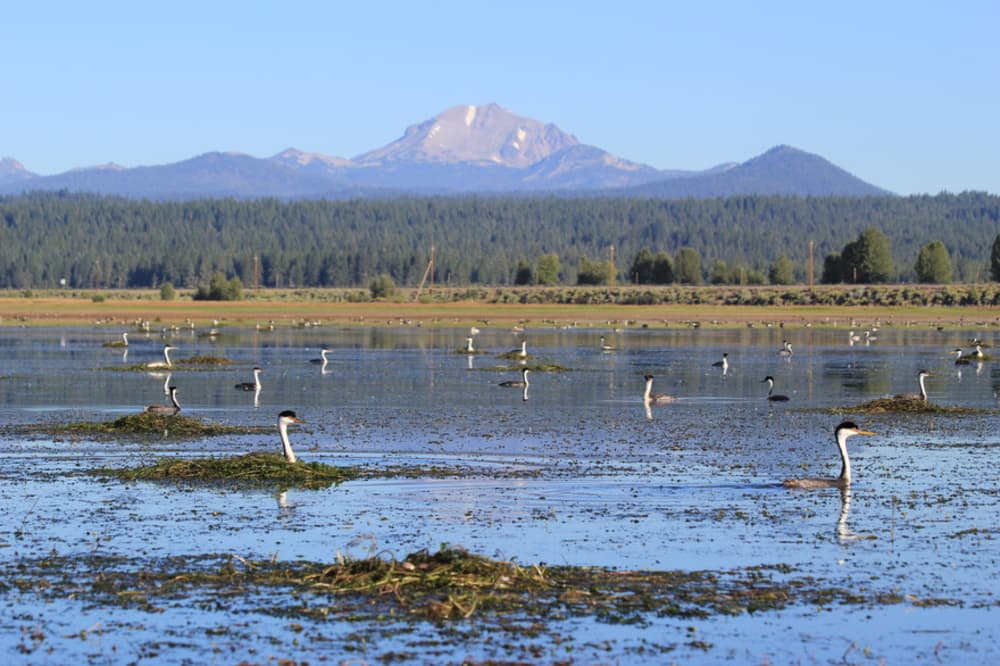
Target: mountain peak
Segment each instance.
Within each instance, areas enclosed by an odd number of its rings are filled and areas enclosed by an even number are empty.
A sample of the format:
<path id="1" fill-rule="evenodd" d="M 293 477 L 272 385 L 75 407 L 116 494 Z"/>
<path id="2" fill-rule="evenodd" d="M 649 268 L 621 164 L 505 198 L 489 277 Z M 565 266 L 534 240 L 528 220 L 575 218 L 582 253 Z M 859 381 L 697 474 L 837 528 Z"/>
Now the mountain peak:
<path id="1" fill-rule="evenodd" d="M 327 169 L 334 168 L 342 168 L 350 165 L 350 161 L 343 158 L 317 153 L 308 153 L 291 147 L 273 156 L 270 160 L 291 166 L 302 167 L 318 167 Z"/>
<path id="2" fill-rule="evenodd" d="M 36 177 L 36 174 L 29 171 L 18 161 L 10 157 L 5 157 L 0 160 L 0 184 L 7 183 L 14 183 L 28 180 Z"/>
<path id="3" fill-rule="evenodd" d="M 380 149 L 358 156 L 354 161 L 367 167 L 390 163 L 465 163 L 502 166 L 514 168 L 526 168 L 562 149 L 579 144 L 577 138 L 553 125 L 516 115 L 494 103 L 483 105 L 465 105 L 452 107 L 432 118 L 408 127 L 401 138 Z"/>

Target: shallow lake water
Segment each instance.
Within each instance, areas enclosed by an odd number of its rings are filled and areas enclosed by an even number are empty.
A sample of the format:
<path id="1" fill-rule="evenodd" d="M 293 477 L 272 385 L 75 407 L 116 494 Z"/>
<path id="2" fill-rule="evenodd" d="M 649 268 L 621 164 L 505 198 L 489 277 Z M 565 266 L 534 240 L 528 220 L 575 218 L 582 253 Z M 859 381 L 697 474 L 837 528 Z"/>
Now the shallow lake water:
<path id="1" fill-rule="evenodd" d="M 609 330 L 482 330 L 474 344 L 486 354 L 464 355 L 465 329 L 286 327 L 271 331 L 224 328 L 216 338 L 185 330 L 169 334 L 174 360 L 209 355 L 231 359 L 229 367 L 148 372 L 123 369 L 162 357 L 162 336 L 133 334 L 127 352 L 101 346 L 119 331 L 100 329 L 0 329 L 0 421 L 9 426 L 0 436 L 0 560 L 8 564 L 44 556 L 117 555 L 144 560 L 227 552 L 243 557 L 332 562 L 338 557 L 393 556 L 450 544 L 487 556 L 520 561 L 651 570 L 725 570 L 779 564 L 835 587 L 904 595 L 905 603 L 809 607 L 693 620 L 652 617 L 637 625 L 608 624 L 590 618 L 563 620 L 529 645 L 484 639 L 461 621 L 449 628 L 448 650 L 439 647 L 442 627 L 429 623 L 398 634 L 352 623 L 278 619 L 247 608 L 236 611 L 178 602 L 160 613 L 93 606 L 71 599 L 42 599 L 0 580 L 0 655 L 9 663 L 131 663 L 154 657 L 161 663 L 266 663 L 280 658 L 368 664 L 391 652 L 410 654 L 415 664 L 508 661 L 583 663 L 995 663 L 1000 659 L 998 447 L 999 360 L 957 366 L 950 352 L 983 331 L 904 328 L 879 330 L 876 340 L 850 342 L 847 330 L 803 328 Z M 290 433 L 299 458 L 337 465 L 445 467 L 462 471 L 454 476 L 408 479 L 376 476 L 321 490 L 269 491 L 106 480 L 84 473 L 93 468 L 135 466 L 167 457 L 223 456 L 279 448 L 276 434 L 142 442 L 27 436 L 16 428 L 38 424 L 107 421 L 164 401 L 165 384 L 176 384 L 184 415 L 224 424 L 273 426 L 278 412 L 292 408 L 307 422 Z M 831 413 L 876 398 L 915 390 L 918 370 L 932 371 L 926 385 L 932 403 L 980 410 L 961 415 Z M 878 434 L 849 440 L 855 480 L 850 490 L 787 491 L 779 482 L 793 476 L 837 476 L 839 465 L 833 426 L 847 418 Z M 497 385 L 521 374 L 496 356 L 525 339 L 534 362 L 562 366 L 565 371 L 530 372 L 528 392 Z M 645 409 L 641 398 L 644 373 L 655 375 L 654 390 L 678 396 L 676 403 Z M 260 394 L 234 390 L 234 383 L 252 380 L 252 367 L 263 367 Z M 769 374 L 789 402 L 770 403 L 762 379 Z M 324 345 L 330 348 L 328 364 L 311 363 Z M 790 358 L 776 354 L 785 338 L 794 346 Z M 986 352 L 995 353 L 1000 337 L 989 331 Z M 225 640 L 207 632 L 219 626 L 231 627 Z M 728 371 L 711 365 L 728 352 Z M 601 334 L 615 349 L 600 350 Z"/>

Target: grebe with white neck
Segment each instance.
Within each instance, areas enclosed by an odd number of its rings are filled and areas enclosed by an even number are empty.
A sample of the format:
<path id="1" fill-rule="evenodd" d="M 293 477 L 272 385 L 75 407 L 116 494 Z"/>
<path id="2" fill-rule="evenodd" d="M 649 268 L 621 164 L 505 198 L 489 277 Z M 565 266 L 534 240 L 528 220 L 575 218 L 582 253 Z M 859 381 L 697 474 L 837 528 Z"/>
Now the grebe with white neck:
<path id="1" fill-rule="evenodd" d="M 499 386 L 507 388 L 527 388 L 529 384 L 527 377 L 529 369 L 525 368 L 521 370 L 522 376 L 522 380 L 510 380 L 499 383 Z"/>
<path id="2" fill-rule="evenodd" d="M 910 401 L 915 400 L 920 400 L 924 402 L 928 402 L 928 396 L 925 385 L 925 379 L 934 375 L 926 370 L 920 370 L 917 375 L 919 388 L 919 393 L 899 394 L 893 397 L 896 400 Z"/>
<path id="3" fill-rule="evenodd" d="M 304 421 L 298 418 L 295 412 L 290 410 L 286 410 L 279 413 L 277 422 L 282 446 L 283 455 L 288 463 L 295 463 L 297 460 L 289 439 L 287 430 L 289 425 L 293 423 L 303 423 Z"/>
<path id="4" fill-rule="evenodd" d="M 250 391 L 257 391 L 261 390 L 260 375 L 262 368 L 258 367 L 253 368 L 254 382 L 243 382 L 235 384 L 235 389 L 249 392 Z"/>
<path id="5" fill-rule="evenodd" d="M 772 376 L 768 376 L 763 379 L 761 383 L 768 383 L 768 391 L 767 400 L 774 402 L 780 402 L 789 401 L 789 396 L 782 394 L 773 394 L 774 379 Z"/>
<path id="6" fill-rule="evenodd" d="M 320 359 L 310 359 L 310 363 L 317 364 L 326 365 L 328 361 L 327 354 L 329 353 L 329 349 L 327 346 L 323 346 L 320 351 Z"/>
<path id="7" fill-rule="evenodd" d="M 171 405 L 156 404 L 147 406 L 145 410 L 148 413 L 170 415 L 176 414 L 180 411 L 181 407 L 177 399 L 177 387 L 172 385 L 169 389 L 169 397 L 171 401 Z"/>
<path id="8" fill-rule="evenodd" d="M 845 421 L 836 426 L 834 433 L 842 463 L 841 474 L 836 478 L 812 478 L 790 479 L 783 481 L 783 485 L 788 488 L 807 489 L 829 488 L 834 487 L 845 488 L 850 486 L 852 478 L 850 462 L 847 450 L 847 439 L 855 435 L 874 435 L 875 433 L 859 428 L 854 422 Z"/>
<path id="9" fill-rule="evenodd" d="M 667 404 L 675 402 L 677 398 L 668 394 L 662 393 L 652 393 L 652 385 L 654 377 L 650 374 L 644 375 L 645 384 L 645 388 L 643 396 L 644 403 L 647 405 L 654 405 Z"/>
<path id="10" fill-rule="evenodd" d="M 519 349 L 511 350 L 508 354 L 522 358 L 526 358 L 528 354 L 526 348 L 526 341 L 522 341 Z"/>
<path id="11" fill-rule="evenodd" d="M 713 367 L 721 368 L 724 375 L 727 371 L 729 366 L 728 361 L 728 353 L 723 353 L 721 361 L 717 361 L 712 364 Z"/>
<path id="12" fill-rule="evenodd" d="M 105 342 L 103 346 L 111 348 L 124 348 L 128 347 L 128 335 L 127 331 L 121 334 L 122 339 L 113 341 Z"/>
<path id="13" fill-rule="evenodd" d="M 172 363 L 169 354 L 171 350 L 176 349 L 172 345 L 166 344 L 163 348 L 164 361 L 155 361 L 147 362 L 144 367 L 153 369 L 154 368 L 172 368 Z"/>

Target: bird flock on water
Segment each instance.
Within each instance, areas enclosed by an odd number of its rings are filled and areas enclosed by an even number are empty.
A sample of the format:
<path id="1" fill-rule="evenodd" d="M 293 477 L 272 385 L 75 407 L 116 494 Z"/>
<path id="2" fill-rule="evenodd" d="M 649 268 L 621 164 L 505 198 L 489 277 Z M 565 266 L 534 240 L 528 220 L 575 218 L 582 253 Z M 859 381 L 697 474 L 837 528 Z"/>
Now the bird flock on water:
<path id="1" fill-rule="evenodd" d="M 876 434 L 861 427 L 851 420 L 845 420 L 834 428 L 834 437 L 841 462 L 841 473 L 835 477 L 816 477 L 788 479 L 783 482 L 784 487 L 802 489 L 825 488 L 847 488 L 851 485 L 852 473 L 846 440 L 857 435 L 868 436 Z M 517 361 L 521 364 L 520 379 L 510 379 L 497 383 L 502 388 L 522 388 L 524 401 L 528 399 L 529 375 L 531 368 L 524 365 L 531 356 L 527 351 L 527 340 L 521 340 L 520 345 L 498 357 Z M 304 422 L 291 410 L 283 410 L 278 414 L 277 425 L 283 456 L 288 463 L 295 463 L 297 459 L 289 439 L 288 426 Z M 149 405 L 144 409 L 147 413 L 171 416 L 181 412 L 177 386 L 171 383 L 172 375 L 167 372 L 163 390 L 170 403 Z M 649 415 L 649 406 L 674 404 L 682 399 L 677 396 L 653 391 L 654 376 L 648 372 L 643 375 L 645 383 L 642 399 Z M 960 346 L 952 351 L 955 366 L 967 366 L 988 359 L 981 340 L 975 338 L 972 342 L 973 351 L 967 355 Z M 935 375 L 922 368 L 916 375 L 918 392 L 894 395 L 889 401 L 928 403 L 928 396 L 925 380 Z M 171 370 L 175 367 L 170 353 L 177 348 L 169 343 L 162 346 L 162 359 L 145 362 L 141 367 L 151 370 Z M 261 376 L 264 368 L 256 366 L 252 368 L 253 380 L 235 383 L 234 389 L 255 393 L 255 402 L 262 389 Z M 791 401 L 790 395 L 775 392 L 775 378 L 768 374 L 759 382 L 767 384 L 766 400 L 770 403 Z M 873 329 L 858 335 L 853 330 L 848 333 L 848 345 L 863 343 L 869 345 L 878 339 Z M 472 354 L 483 353 L 475 348 L 475 336 L 480 332 L 478 328 L 472 327 L 463 347 L 456 351 Z M 309 359 L 309 363 L 320 365 L 325 375 L 331 349 L 325 345 L 320 348 L 320 357 Z M 794 354 L 792 345 L 787 339 L 775 353 L 779 359 L 790 361 Z M 719 369 L 724 377 L 731 368 L 728 351 L 710 367 Z M 124 332 L 120 339 L 104 343 L 104 347 L 129 348 L 128 332 Z M 618 348 L 608 342 L 606 336 L 601 336 L 597 348 L 602 353 L 614 352 Z"/>

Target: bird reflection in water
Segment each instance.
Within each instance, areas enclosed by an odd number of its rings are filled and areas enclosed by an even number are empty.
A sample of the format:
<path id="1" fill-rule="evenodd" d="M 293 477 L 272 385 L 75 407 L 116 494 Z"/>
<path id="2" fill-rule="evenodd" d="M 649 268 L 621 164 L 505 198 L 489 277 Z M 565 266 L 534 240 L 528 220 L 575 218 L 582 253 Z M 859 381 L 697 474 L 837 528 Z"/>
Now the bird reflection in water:
<path id="1" fill-rule="evenodd" d="M 851 488 L 848 486 L 840 488 L 841 504 L 841 508 L 836 529 L 837 537 L 840 542 L 846 542 L 858 539 L 851 531 L 848 522 L 851 499 Z"/>

